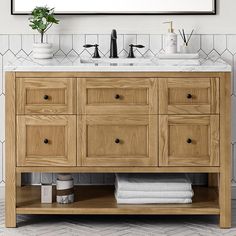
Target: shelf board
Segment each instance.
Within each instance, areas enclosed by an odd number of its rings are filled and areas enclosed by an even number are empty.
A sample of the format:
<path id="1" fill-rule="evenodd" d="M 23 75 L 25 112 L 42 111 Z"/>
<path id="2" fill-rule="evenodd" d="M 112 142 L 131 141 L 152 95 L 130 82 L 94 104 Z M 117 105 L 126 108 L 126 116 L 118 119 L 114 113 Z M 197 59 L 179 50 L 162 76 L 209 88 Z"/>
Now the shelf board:
<path id="1" fill-rule="evenodd" d="M 181 215 L 186 214 L 204 214 L 208 215 L 219 214 L 218 194 L 217 193 L 216 188 L 195 186 L 194 189 L 194 196 L 192 204 L 147 204 L 135 205 L 117 204 L 114 195 L 114 186 L 75 186 L 75 194 L 76 198 L 74 203 L 68 204 L 58 204 L 54 202 L 51 204 L 41 204 L 40 199 L 40 186 L 25 186 L 17 188 L 17 206 L 16 210 L 17 214 L 96 214 L 131 214 L 129 215 L 138 214 L 148 215 L 179 214 Z M 54 190 L 54 197 L 55 202 L 55 189 Z"/>
<path id="2" fill-rule="evenodd" d="M 90 167 L 86 166 L 81 167 L 77 166 L 75 167 L 67 166 L 69 167 L 61 166 L 35 166 L 21 167 L 19 166 L 15 168 L 18 173 L 42 172 L 57 173 L 65 172 L 72 173 L 123 173 L 177 173 L 219 173 L 220 171 L 220 167 L 198 166 L 189 166 L 185 167 L 181 166 L 171 167 L 155 167 L 157 166 L 149 167 L 109 167 L 103 167 L 99 166 L 95 167 L 94 166 Z"/>

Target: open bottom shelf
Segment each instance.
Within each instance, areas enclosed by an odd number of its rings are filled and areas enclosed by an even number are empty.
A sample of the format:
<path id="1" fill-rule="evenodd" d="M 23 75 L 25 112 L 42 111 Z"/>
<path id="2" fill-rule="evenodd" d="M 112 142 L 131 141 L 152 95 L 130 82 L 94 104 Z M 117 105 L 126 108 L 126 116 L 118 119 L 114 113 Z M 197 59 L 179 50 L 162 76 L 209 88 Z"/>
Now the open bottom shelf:
<path id="1" fill-rule="evenodd" d="M 109 214 L 124 214 L 131 215 L 135 214 L 144 215 L 160 215 L 169 214 L 167 215 L 176 214 L 184 215 L 193 214 L 204 214 L 208 215 L 219 214 L 218 194 L 216 188 L 197 186 L 193 187 L 194 191 L 193 204 L 145 204 L 137 205 L 117 204 L 114 195 L 114 186 L 75 186 L 75 202 L 70 204 L 58 204 L 54 202 L 51 204 L 41 204 L 40 199 L 40 186 L 26 186 L 17 188 L 17 208 L 16 210 L 17 214 Z M 54 195 L 53 200 L 55 201 L 55 188 L 54 191 Z"/>

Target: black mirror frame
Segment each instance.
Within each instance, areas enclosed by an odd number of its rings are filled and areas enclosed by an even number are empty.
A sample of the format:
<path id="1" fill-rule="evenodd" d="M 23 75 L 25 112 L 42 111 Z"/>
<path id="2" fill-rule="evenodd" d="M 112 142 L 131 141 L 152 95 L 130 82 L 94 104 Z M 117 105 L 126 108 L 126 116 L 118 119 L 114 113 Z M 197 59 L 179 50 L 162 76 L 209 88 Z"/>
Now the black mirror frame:
<path id="1" fill-rule="evenodd" d="M 89 13 L 79 13 L 74 12 L 70 13 L 63 12 L 55 13 L 55 15 L 216 15 L 217 13 L 217 6 L 216 1 L 218 0 L 212 0 L 213 6 L 213 10 L 209 12 L 153 12 L 147 13 L 149 12 L 133 13 L 132 12 L 126 13 L 105 13 L 101 12 Z M 14 11 L 14 1 L 16 0 L 11 0 L 11 15 L 30 15 L 30 13 L 18 13 Z"/>

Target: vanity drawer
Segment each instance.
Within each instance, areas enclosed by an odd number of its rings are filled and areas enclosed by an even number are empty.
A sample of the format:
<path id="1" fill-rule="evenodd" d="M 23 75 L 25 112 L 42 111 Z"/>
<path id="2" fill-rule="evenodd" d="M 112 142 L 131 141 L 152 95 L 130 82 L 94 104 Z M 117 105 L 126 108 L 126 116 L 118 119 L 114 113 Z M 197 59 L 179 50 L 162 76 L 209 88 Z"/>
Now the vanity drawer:
<path id="1" fill-rule="evenodd" d="M 174 116 L 160 115 L 160 129 L 159 156 L 159 162 L 160 166 L 219 166 L 219 115 L 204 116 L 206 115 L 192 116 Z"/>
<path id="2" fill-rule="evenodd" d="M 219 114 L 219 78 L 159 78 L 159 110 L 160 114 Z"/>
<path id="3" fill-rule="evenodd" d="M 20 78 L 16 80 L 17 102 L 17 113 L 20 114 L 76 114 L 76 78 Z"/>
<path id="4" fill-rule="evenodd" d="M 149 114 L 157 114 L 157 106 L 158 102 L 157 91 L 157 79 L 149 78 L 78 78 L 78 113 L 81 114 Z"/>
<path id="5" fill-rule="evenodd" d="M 69 116 L 17 116 L 17 165 L 20 166 L 76 166 L 76 116 L 71 115 Z"/>
<path id="6" fill-rule="evenodd" d="M 135 116 L 123 115 L 115 116 L 109 115 L 93 116 L 87 115 L 89 116 L 79 116 L 77 124 L 78 124 L 78 131 L 78 156 L 82 162 L 82 166 L 157 166 L 157 116 L 151 115 L 141 115 Z M 84 136 L 79 135 L 84 133 Z"/>

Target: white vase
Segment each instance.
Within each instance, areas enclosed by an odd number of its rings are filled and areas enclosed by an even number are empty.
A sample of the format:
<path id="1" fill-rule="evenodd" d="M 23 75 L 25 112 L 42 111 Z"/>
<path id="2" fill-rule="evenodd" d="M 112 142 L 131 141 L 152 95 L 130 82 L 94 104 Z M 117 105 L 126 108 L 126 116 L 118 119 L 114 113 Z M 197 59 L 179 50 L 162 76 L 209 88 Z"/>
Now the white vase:
<path id="1" fill-rule="evenodd" d="M 184 44 L 180 46 L 180 52 L 183 53 L 190 53 L 190 50 L 188 45 Z"/>
<path id="2" fill-rule="evenodd" d="M 33 46 L 33 58 L 38 59 L 49 59 L 53 57 L 53 55 L 52 44 L 46 43 L 34 43 Z"/>

